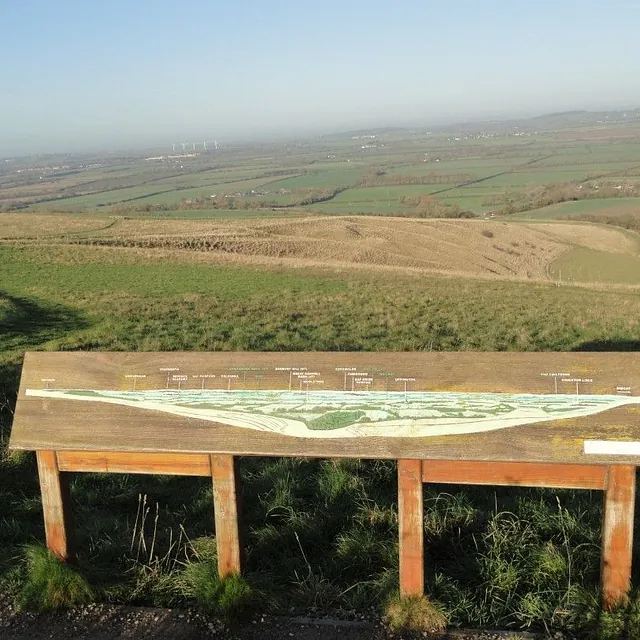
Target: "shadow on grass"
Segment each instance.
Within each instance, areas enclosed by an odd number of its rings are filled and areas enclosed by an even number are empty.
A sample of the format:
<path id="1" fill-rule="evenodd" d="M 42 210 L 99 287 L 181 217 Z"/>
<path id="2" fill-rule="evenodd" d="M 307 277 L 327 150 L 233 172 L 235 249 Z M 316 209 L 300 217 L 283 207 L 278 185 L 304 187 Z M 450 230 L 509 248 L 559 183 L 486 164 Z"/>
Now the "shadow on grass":
<path id="1" fill-rule="evenodd" d="M 572 351 L 581 352 L 625 352 L 640 351 L 640 340 L 595 340 L 593 341 L 585 342 L 572 349 Z"/>
<path id="2" fill-rule="evenodd" d="M 7 350 L 15 350 L 31 348 L 75 330 L 86 328 L 89 324 L 85 317 L 77 311 L 59 304 L 47 304 L 30 298 L 14 296 L 0 290 L 0 351 Z"/>

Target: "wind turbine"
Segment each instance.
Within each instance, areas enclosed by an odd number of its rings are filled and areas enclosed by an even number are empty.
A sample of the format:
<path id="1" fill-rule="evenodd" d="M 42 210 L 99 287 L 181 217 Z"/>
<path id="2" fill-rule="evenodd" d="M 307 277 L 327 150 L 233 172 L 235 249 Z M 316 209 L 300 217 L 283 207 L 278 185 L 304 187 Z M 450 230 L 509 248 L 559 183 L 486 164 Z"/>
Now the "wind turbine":
<path id="1" fill-rule="evenodd" d="M 175 154 L 175 143 L 176 142 L 172 143 L 172 149 Z"/>
<path id="2" fill-rule="evenodd" d="M 192 144 L 192 148 L 195 153 L 196 150 L 196 144 L 194 141 Z"/>
<path id="3" fill-rule="evenodd" d="M 186 144 L 187 143 L 183 142 L 181 144 L 182 147 L 182 151 L 185 152 L 186 148 Z"/>
<path id="4" fill-rule="evenodd" d="M 203 141 L 203 150 L 206 151 L 207 149 L 206 145 L 206 141 Z"/>

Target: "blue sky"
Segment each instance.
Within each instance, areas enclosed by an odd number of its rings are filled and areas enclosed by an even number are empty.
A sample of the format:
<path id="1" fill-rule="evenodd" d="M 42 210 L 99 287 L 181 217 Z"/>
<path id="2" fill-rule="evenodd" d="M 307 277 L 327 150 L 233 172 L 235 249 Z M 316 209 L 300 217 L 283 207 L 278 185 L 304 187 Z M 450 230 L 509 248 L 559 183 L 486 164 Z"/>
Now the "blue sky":
<path id="1" fill-rule="evenodd" d="M 640 107 L 640 48 L 637 44 L 640 22 L 640 2 L 620 0 L 595 1 L 553 0 L 398 0 L 384 3 L 377 0 L 209 0 L 156 1 L 0 0 L 0 87 L 0 154 L 38 151 L 113 148 L 188 140 L 288 136 L 385 125 L 431 125 L 451 121 L 531 115 L 571 108 Z"/>

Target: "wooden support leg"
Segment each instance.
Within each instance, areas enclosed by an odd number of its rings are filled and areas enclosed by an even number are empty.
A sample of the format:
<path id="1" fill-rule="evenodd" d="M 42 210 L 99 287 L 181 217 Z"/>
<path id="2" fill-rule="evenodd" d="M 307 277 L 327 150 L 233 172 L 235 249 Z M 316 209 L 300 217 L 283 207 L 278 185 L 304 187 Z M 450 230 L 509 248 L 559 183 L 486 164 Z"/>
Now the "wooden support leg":
<path id="1" fill-rule="evenodd" d="M 417 595 L 422 596 L 424 592 L 423 508 L 422 460 L 398 460 L 398 507 L 399 529 L 399 557 L 400 591 L 402 597 Z"/>
<path id="2" fill-rule="evenodd" d="M 68 476 L 59 470 L 55 451 L 36 451 L 42 501 L 47 547 L 59 558 L 64 562 L 72 559 L 72 547 L 70 539 L 71 520 L 70 515 L 70 501 L 68 481 Z"/>
<path id="3" fill-rule="evenodd" d="M 608 477 L 604 500 L 601 566 L 601 588 L 604 608 L 609 609 L 626 600 L 630 588 L 635 497 L 635 467 L 626 465 L 613 465 L 608 467 Z"/>
<path id="4" fill-rule="evenodd" d="M 213 484 L 214 511 L 219 575 L 223 577 L 242 572 L 242 554 L 239 530 L 239 504 L 236 483 L 236 472 L 234 459 L 233 455 L 211 455 L 210 459 Z"/>

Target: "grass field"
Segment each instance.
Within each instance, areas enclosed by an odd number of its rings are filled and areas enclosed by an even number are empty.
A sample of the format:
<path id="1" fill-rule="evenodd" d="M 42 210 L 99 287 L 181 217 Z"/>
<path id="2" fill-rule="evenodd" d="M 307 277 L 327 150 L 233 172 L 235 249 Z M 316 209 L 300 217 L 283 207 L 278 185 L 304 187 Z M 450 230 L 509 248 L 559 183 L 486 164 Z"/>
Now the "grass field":
<path id="1" fill-rule="evenodd" d="M 83 296 L 97 290 L 106 295 L 117 294 L 130 294 L 144 297 L 173 296 L 184 292 L 186 283 L 189 294 L 217 297 L 227 300 L 248 298 L 259 292 L 269 295 L 285 292 L 294 295 L 326 290 L 339 290 L 345 286 L 338 281 L 328 281 L 321 278 L 284 273 L 280 274 L 246 270 L 236 270 L 224 267 L 183 264 L 159 264 L 154 261 L 136 261 L 136 264 L 108 263 L 83 259 L 82 250 L 78 250 L 75 261 L 71 263 L 59 260 L 45 250 L 28 248 L 17 250 L 2 248 L 0 252 L 0 280 L 6 293 L 10 294 L 26 292 L 38 296 L 47 294 L 72 293 Z M 18 283 L 13 280 L 17 275 Z"/>
<path id="2" fill-rule="evenodd" d="M 581 282 L 616 283 L 640 284 L 640 255 L 618 254 L 614 255 L 610 253 L 582 247 L 573 249 L 555 260 L 551 266 L 550 273 L 557 280 L 561 280 Z"/>
<path id="3" fill-rule="evenodd" d="M 510 282 L 445 278 L 350 271 L 286 272 L 242 267 L 197 269 L 168 263 L 160 256 L 106 249 L 99 260 L 89 247 L 5 246 L 2 251 L 2 395 L 11 401 L 17 381 L 16 368 L 24 349 L 207 350 L 267 350 L 576 349 L 633 344 L 640 338 L 640 299 L 636 294 Z M 587 492 L 438 487 L 426 490 L 427 589 L 444 607 L 453 625 L 580 628 L 595 610 L 589 603 L 597 583 L 601 506 L 600 495 Z M 240 470 L 245 484 L 249 582 L 262 591 L 261 610 L 313 613 L 379 607 L 397 586 L 397 524 L 394 463 L 243 459 Z M 79 569 L 109 600 L 174 606 L 191 601 L 183 585 L 187 566 L 214 557 L 210 484 L 200 479 L 83 475 L 74 479 L 72 489 L 80 551 Z M 6 509 L 0 533 L 0 588 L 14 594 L 25 579 L 24 566 L 16 561 L 22 543 L 43 539 L 33 456 L 8 456 L 2 456 L 0 498 Z M 155 557 L 131 551 L 131 540 L 145 539 L 148 548 L 153 535 L 150 520 L 141 534 L 132 525 L 141 493 L 158 516 Z M 182 526 L 191 541 L 172 548 Z M 6 439 L 10 416 L 4 403 L 3 434 Z"/>
<path id="4" fill-rule="evenodd" d="M 327 169 L 329 170 L 309 173 L 305 175 L 275 181 L 270 183 L 270 187 L 274 189 L 284 189 L 321 188 L 343 186 L 347 186 L 357 181 L 362 175 L 363 171 L 360 169 Z"/>
<path id="5" fill-rule="evenodd" d="M 567 202 L 549 206 L 532 212 L 526 212 L 512 216 L 519 219 L 556 219 L 569 218 L 573 216 L 578 216 L 582 214 L 603 214 L 609 216 L 618 216 L 630 214 L 640 216 L 640 198 L 608 198 L 604 199 L 598 199 Z"/>

